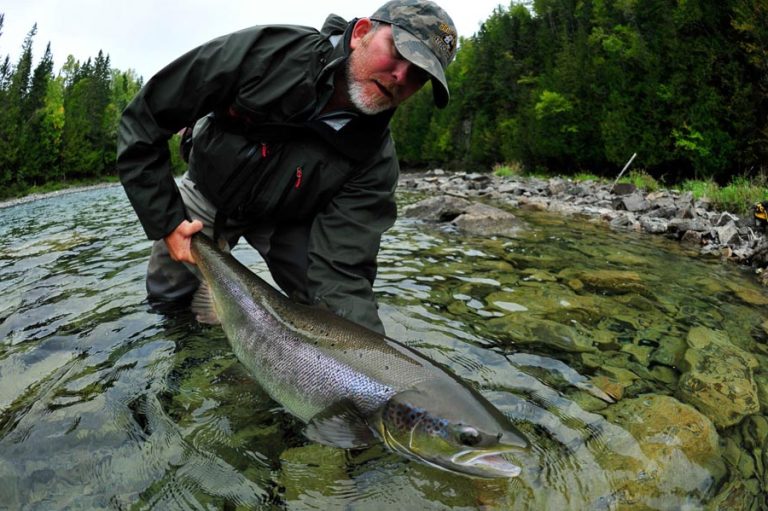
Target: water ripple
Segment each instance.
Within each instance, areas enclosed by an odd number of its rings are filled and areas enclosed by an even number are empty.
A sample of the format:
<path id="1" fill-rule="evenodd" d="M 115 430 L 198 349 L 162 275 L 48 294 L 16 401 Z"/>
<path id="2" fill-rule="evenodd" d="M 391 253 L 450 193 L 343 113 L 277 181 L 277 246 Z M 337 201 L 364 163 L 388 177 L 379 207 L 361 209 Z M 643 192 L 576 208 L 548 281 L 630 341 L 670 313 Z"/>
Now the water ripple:
<path id="1" fill-rule="evenodd" d="M 611 402 L 660 396 L 674 400 L 689 331 L 696 326 L 724 333 L 761 363 L 754 374 L 766 379 L 766 307 L 749 301 L 763 292 L 735 268 L 713 261 L 691 259 L 661 239 L 614 233 L 596 226 L 544 216 L 527 218 L 535 228 L 512 240 L 466 236 L 402 219 L 383 238 L 376 291 L 386 332 L 450 369 L 490 400 L 532 441 L 530 450 L 508 455 L 524 469 L 520 477 L 510 481 L 478 481 L 404 459 L 379 446 L 350 452 L 309 443 L 301 434 L 303 425 L 275 404 L 236 361 L 220 329 L 197 326 L 187 312 L 160 316 L 145 303 L 144 275 L 149 247 L 120 187 L 62 195 L 0 210 L 0 464 L 0 502 L 14 509 L 219 509 L 223 508 L 358 509 L 621 509 L 630 502 L 638 508 L 699 509 L 721 488 L 758 488 L 765 476 L 759 451 L 754 424 L 717 430 L 720 440 L 736 447 L 736 458 L 754 474 L 743 477 L 730 458 L 716 461 L 727 466 L 727 475 L 686 456 L 671 428 L 636 434 L 610 417 Z M 250 249 L 237 247 L 233 253 L 264 277 L 267 267 Z M 737 494 L 760 507 L 759 494 Z M 764 415 L 744 419 L 760 425 Z"/>

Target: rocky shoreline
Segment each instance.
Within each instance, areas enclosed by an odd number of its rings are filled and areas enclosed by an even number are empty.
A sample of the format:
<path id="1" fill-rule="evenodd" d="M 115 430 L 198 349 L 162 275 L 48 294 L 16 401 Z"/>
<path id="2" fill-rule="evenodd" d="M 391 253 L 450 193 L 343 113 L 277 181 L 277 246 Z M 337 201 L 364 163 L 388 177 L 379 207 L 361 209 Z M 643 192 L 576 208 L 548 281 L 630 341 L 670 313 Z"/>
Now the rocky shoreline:
<path id="1" fill-rule="evenodd" d="M 734 213 L 715 211 L 707 200 L 695 200 L 690 192 L 682 193 L 672 190 L 666 190 L 649 193 L 627 184 L 611 185 L 593 181 L 575 182 L 567 178 L 503 177 L 483 173 L 449 172 L 439 169 L 418 173 L 403 173 L 399 185 L 403 189 L 443 197 L 438 200 L 441 210 L 436 216 L 455 223 L 463 218 L 487 215 L 490 223 L 497 225 L 502 221 L 501 215 L 493 215 L 488 209 L 486 214 L 476 208 L 467 211 L 469 204 L 494 203 L 512 208 L 531 208 L 606 223 L 611 229 L 636 231 L 665 236 L 696 249 L 703 255 L 723 258 L 753 268 L 760 282 L 768 286 L 768 239 L 751 217 L 740 217 Z M 406 214 L 414 214 L 414 209 L 406 209 Z M 424 212 L 415 212 L 416 216 L 424 216 Z"/>

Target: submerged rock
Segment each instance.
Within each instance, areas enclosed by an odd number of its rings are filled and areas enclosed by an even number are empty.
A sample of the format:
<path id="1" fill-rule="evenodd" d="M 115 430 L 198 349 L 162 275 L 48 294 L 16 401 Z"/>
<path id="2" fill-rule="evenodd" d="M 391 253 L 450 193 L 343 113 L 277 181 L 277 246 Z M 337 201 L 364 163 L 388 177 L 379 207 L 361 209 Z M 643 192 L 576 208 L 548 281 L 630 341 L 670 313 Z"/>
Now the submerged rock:
<path id="1" fill-rule="evenodd" d="M 642 278 L 637 272 L 620 270 L 608 270 L 586 271 L 567 269 L 559 273 L 559 278 L 569 283 L 580 283 L 589 288 L 611 294 L 621 294 L 628 293 L 649 294 L 649 290 L 645 285 Z"/>
<path id="2" fill-rule="evenodd" d="M 694 408 L 669 396 L 657 395 L 645 395 L 637 398 L 624 400 L 610 406 L 601 412 L 610 422 L 619 426 L 630 434 L 635 443 L 619 438 L 615 440 L 623 445 L 624 456 L 615 456 L 615 452 L 601 461 L 612 469 L 621 470 L 628 475 L 618 486 L 616 493 L 619 497 L 622 509 L 648 509 L 642 504 L 658 496 L 659 488 L 672 489 L 680 495 L 705 494 L 725 475 L 725 468 L 720 455 L 719 437 L 713 423 Z"/>
<path id="3" fill-rule="evenodd" d="M 520 232 L 523 228 L 524 224 L 514 215 L 498 208 L 479 203 L 472 205 L 464 210 L 460 215 L 453 219 L 451 223 L 461 230 L 470 234 L 490 236 L 494 235 L 505 236 L 514 236 Z"/>
<path id="4" fill-rule="evenodd" d="M 474 203 L 466 199 L 449 195 L 438 195 L 440 196 L 430 197 L 414 204 L 409 205 L 403 208 L 402 213 L 405 216 L 433 222 L 450 222 Z"/>
<path id="5" fill-rule="evenodd" d="M 525 224 L 511 213 L 496 207 L 450 195 L 434 196 L 403 208 L 403 215 L 431 222 L 449 222 L 465 233 L 481 236 L 515 236 L 524 228 Z"/>
<path id="6" fill-rule="evenodd" d="M 490 331 L 502 341 L 515 345 L 538 344 L 568 352 L 583 352 L 596 351 L 592 337 L 574 327 L 570 327 L 550 320 L 540 319 L 526 315 L 521 316 L 517 311 L 502 317 L 488 319 L 487 324 Z"/>
<path id="7" fill-rule="evenodd" d="M 762 293 L 754 289 L 748 289 L 733 283 L 728 283 L 727 286 L 734 294 L 747 304 L 754 305 L 768 305 L 768 298 Z"/>
<path id="8" fill-rule="evenodd" d="M 739 423 L 744 417 L 759 412 L 760 407 L 757 386 L 753 376 L 753 370 L 758 367 L 758 361 L 753 355 L 731 344 L 726 335 L 703 327 L 695 327 L 689 332 L 687 340 L 688 346 L 682 364 L 684 372 L 680 379 L 677 394 L 681 400 L 694 406 L 713 421 L 719 427 L 726 427 Z"/>

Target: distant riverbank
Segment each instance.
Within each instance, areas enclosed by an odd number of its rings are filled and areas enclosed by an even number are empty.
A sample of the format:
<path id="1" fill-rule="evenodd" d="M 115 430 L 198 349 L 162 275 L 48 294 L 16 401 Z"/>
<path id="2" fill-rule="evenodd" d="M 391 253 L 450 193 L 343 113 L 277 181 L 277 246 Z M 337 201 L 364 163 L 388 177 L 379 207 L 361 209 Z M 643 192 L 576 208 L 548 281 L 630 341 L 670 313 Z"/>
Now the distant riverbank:
<path id="1" fill-rule="evenodd" d="M 88 190 L 111 187 L 120 185 L 116 182 L 109 182 L 107 183 L 98 183 L 90 185 L 75 185 L 57 190 L 37 193 L 33 193 L 20 197 L 0 200 L 0 209 L 11 207 L 21 204 L 32 202 L 45 198 L 58 196 Z"/>

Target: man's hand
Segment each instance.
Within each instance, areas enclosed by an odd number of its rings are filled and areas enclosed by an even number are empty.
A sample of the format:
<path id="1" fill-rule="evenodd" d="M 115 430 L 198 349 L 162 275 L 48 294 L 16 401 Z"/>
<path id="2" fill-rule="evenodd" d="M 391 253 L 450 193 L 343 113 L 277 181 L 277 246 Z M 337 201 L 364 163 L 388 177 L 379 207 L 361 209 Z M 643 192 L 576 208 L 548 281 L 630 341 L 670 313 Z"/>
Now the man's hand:
<path id="1" fill-rule="evenodd" d="M 164 240 L 168 248 L 169 253 L 172 260 L 180 262 L 185 262 L 195 264 L 195 261 L 191 253 L 191 238 L 193 234 L 203 229 L 202 221 L 196 220 L 191 221 L 184 220 L 177 228 L 164 238 Z"/>

